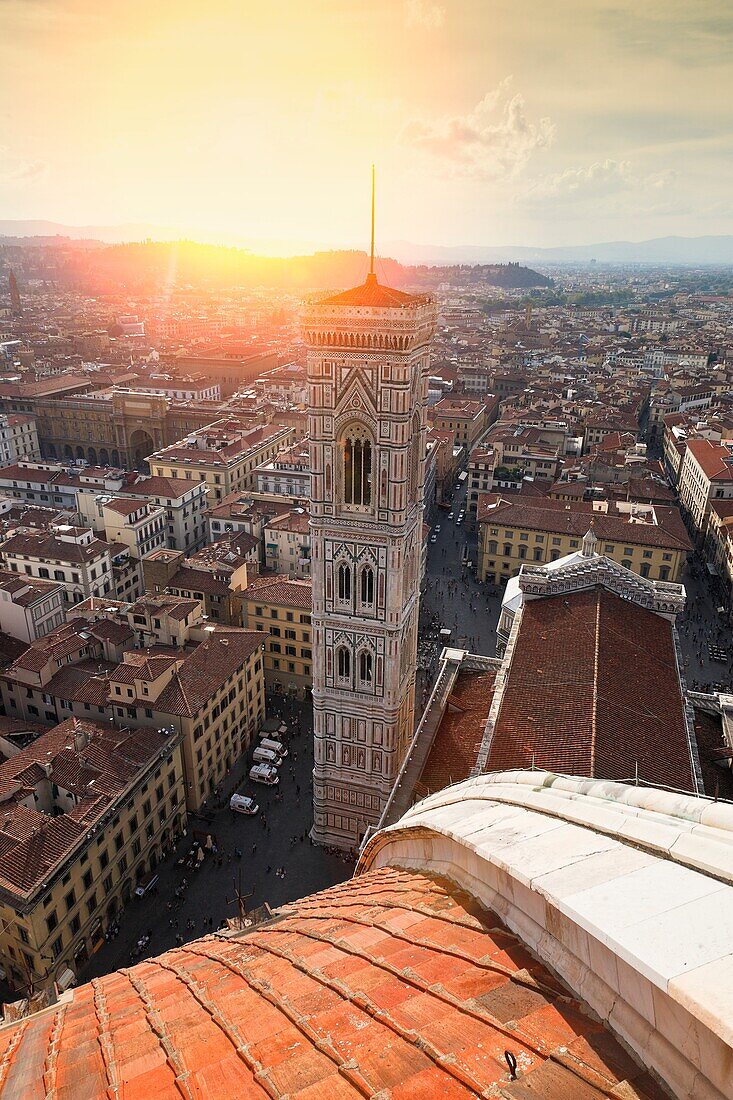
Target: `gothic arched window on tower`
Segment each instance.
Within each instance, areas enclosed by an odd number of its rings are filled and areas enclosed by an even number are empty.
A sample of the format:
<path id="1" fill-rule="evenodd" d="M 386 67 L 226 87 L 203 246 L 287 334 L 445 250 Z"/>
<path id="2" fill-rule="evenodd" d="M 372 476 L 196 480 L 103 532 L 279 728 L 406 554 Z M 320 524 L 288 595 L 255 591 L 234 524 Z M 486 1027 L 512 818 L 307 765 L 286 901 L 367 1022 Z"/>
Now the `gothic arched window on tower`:
<path id="1" fill-rule="evenodd" d="M 362 568 L 360 580 L 360 596 L 362 605 L 371 606 L 374 602 L 374 572 L 370 565 Z"/>
<path id="2" fill-rule="evenodd" d="M 345 504 L 370 508 L 372 500 L 372 441 L 365 429 L 355 426 L 348 430 L 342 442 L 343 460 L 343 491 Z"/>
<path id="3" fill-rule="evenodd" d="M 373 661 L 372 654 L 366 650 L 362 650 L 359 655 L 359 683 L 371 686 L 373 679 Z"/>
<path id="4" fill-rule="evenodd" d="M 338 566 L 337 575 L 337 595 L 339 600 L 343 601 L 347 601 L 351 599 L 351 567 L 343 563 Z"/>
<path id="5" fill-rule="evenodd" d="M 337 676 L 339 680 L 348 681 L 351 677 L 351 654 L 349 650 L 346 646 L 340 646 L 337 650 L 336 658 Z"/>
<path id="6" fill-rule="evenodd" d="M 409 459 L 409 485 L 410 501 L 416 500 L 418 489 L 421 459 L 421 455 L 420 451 L 422 442 L 421 425 L 419 414 L 415 413 L 412 420 L 411 431 L 411 441 Z"/>

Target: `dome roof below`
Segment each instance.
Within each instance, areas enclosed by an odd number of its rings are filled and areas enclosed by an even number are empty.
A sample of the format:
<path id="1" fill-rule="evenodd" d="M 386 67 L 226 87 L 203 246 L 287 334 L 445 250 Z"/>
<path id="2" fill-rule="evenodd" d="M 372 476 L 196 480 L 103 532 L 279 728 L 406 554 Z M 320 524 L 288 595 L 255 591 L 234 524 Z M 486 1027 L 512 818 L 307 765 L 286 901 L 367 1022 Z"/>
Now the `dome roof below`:
<path id="1" fill-rule="evenodd" d="M 612 1094 L 642 1100 L 665 1096 L 649 1075 L 496 916 L 442 878 L 385 867 L 281 909 L 272 920 L 248 931 L 210 936 L 76 989 L 68 1001 L 0 1030 L 0 1095 L 35 1100 L 51 1094 L 82 1100 L 115 1095 L 130 1100 L 194 1097 L 222 1100 L 285 1095 L 310 1100 L 382 1095 L 413 1100 L 493 1095 L 507 1098 L 599 1100 Z"/>

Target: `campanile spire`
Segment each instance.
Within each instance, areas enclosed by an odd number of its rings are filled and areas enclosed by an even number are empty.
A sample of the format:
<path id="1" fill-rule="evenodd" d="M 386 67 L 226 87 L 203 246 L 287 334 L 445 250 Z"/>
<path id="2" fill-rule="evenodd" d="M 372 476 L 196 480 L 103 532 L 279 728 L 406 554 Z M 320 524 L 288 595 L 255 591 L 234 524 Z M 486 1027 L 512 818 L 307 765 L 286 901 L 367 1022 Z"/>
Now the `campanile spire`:
<path id="1" fill-rule="evenodd" d="M 370 259 L 370 265 L 369 274 L 373 276 L 374 274 L 375 235 L 375 167 L 372 163 L 371 170 L 371 236 Z"/>
<path id="2" fill-rule="evenodd" d="M 370 271 L 364 284 L 313 303 L 303 319 L 308 358 L 311 495 L 314 769 L 314 842 L 349 850 L 356 850 L 367 828 L 379 822 L 413 734 L 421 561 L 426 439 L 425 415 L 431 344 L 436 322 L 436 304 L 431 295 L 414 295 L 379 284 L 374 269 L 374 192 L 373 188 Z"/>

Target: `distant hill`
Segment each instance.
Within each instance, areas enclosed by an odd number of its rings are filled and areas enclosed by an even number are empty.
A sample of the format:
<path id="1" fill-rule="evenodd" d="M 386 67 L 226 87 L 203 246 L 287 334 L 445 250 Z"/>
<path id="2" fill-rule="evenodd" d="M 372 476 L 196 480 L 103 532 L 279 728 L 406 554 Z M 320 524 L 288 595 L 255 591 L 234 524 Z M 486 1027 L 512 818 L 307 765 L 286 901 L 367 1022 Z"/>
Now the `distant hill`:
<path id="1" fill-rule="evenodd" d="M 158 240 L 170 240 L 181 236 L 180 231 L 175 231 L 145 223 L 127 223 L 114 226 L 91 225 L 87 226 L 73 226 L 46 220 L 0 220 L 0 237 L 8 237 L 16 239 L 33 238 L 51 238 L 60 237 L 82 241 L 96 241 L 106 243 L 118 243 L 151 239 Z"/>
<path id="2" fill-rule="evenodd" d="M 733 235 L 710 235 L 693 237 L 669 236 L 637 241 L 602 242 L 585 245 L 548 247 L 476 245 L 439 246 L 425 245 L 400 240 L 384 243 L 381 250 L 401 264 L 411 266 L 497 265 L 518 262 L 523 264 L 606 263 L 733 265 Z M 126 223 L 118 225 L 72 226 L 47 220 L 0 220 L 0 237 L 12 238 L 12 243 L 35 243 L 28 238 L 45 238 L 47 244 L 59 238 L 78 241 L 117 244 L 146 241 L 169 242 L 182 238 L 181 230 L 147 223 Z M 231 234 L 230 245 L 256 253 L 258 249 L 282 253 L 281 247 L 269 248 L 266 242 L 249 241 Z M 303 244 L 302 252 L 311 252 L 311 244 Z"/>
<path id="3" fill-rule="evenodd" d="M 368 270 L 368 254 L 359 250 L 323 252 L 286 258 L 257 256 L 243 249 L 199 244 L 191 241 L 126 243 L 110 245 L 58 237 L 49 237 L 24 238 L 22 247 L 26 253 L 42 260 L 46 251 L 52 260 L 54 276 L 91 293 L 114 293 L 122 289 L 156 293 L 173 284 L 179 287 L 269 286 L 295 291 L 339 289 L 363 282 Z M 379 257 L 377 261 L 378 278 L 389 285 L 431 287 L 446 281 L 458 286 L 485 282 L 501 288 L 528 288 L 551 285 L 547 278 L 518 264 L 439 267 L 413 267 L 402 265 L 392 259 Z M 17 249 L 17 238 L 0 238 L 0 255 L 4 246 Z"/>
<path id="4" fill-rule="evenodd" d="M 453 264 L 476 264 L 518 262 L 526 264 L 601 263 L 624 263 L 686 265 L 733 265 L 733 235 L 694 237 L 669 236 L 635 242 L 623 241 L 574 246 L 563 246 L 548 248 L 517 246 L 461 246 L 449 247 L 416 245 L 402 241 L 391 242 L 386 246 L 393 255 L 403 263 L 448 265 Z"/>

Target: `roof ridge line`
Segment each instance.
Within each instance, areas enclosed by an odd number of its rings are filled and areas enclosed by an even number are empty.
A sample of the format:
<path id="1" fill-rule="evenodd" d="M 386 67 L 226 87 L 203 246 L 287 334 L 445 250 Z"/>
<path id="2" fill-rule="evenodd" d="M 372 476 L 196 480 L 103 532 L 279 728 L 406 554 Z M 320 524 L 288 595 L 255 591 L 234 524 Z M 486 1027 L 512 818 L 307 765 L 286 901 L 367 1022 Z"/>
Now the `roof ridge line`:
<path id="1" fill-rule="evenodd" d="M 599 694 L 598 685 L 600 638 L 600 626 L 601 598 L 603 589 L 597 587 L 596 595 L 595 639 L 594 648 L 593 683 L 594 687 L 591 726 L 591 742 L 590 751 L 591 773 L 595 772 L 598 705 Z"/>

